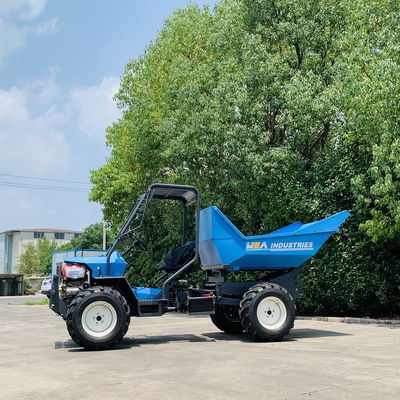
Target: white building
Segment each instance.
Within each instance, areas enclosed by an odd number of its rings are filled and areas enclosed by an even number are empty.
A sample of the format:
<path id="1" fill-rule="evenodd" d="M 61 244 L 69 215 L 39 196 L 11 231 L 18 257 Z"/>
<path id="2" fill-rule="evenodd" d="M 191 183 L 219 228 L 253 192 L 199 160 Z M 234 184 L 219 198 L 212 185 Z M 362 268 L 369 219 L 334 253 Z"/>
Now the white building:
<path id="1" fill-rule="evenodd" d="M 16 273 L 20 256 L 23 251 L 24 247 L 27 243 L 33 242 L 41 238 L 45 237 L 51 241 L 55 241 L 59 245 L 67 243 L 71 240 L 81 235 L 82 231 L 61 230 L 55 229 L 22 229 L 20 230 L 11 230 L 0 233 L 0 274 Z"/>

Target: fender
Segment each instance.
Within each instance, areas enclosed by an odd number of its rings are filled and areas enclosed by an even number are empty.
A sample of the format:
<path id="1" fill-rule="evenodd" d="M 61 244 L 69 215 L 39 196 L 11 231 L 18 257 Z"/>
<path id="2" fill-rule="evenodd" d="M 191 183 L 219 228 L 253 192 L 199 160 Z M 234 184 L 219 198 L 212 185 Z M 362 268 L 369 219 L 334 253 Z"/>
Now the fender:
<path id="1" fill-rule="evenodd" d="M 100 277 L 92 278 L 93 286 L 107 286 L 112 288 L 120 292 L 125 298 L 127 302 L 130 309 L 130 316 L 139 316 L 139 312 L 138 301 L 129 284 L 126 278 L 124 276 L 120 277 Z"/>

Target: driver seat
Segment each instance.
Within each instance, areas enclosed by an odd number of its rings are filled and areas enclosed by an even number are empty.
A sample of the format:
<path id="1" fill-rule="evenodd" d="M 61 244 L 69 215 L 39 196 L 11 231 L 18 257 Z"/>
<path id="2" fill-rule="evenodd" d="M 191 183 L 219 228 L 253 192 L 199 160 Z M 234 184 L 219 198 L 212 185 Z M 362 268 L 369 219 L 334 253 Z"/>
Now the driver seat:
<path id="1" fill-rule="evenodd" d="M 158 269 L 163 271 L 170 272 L 176 272 L 181 268 L 187 263 L 194 258 L 195 254 L 195 242 L 191 241 L 186 243 L 183 245 L 173 249 L 169 251 L 165 257 L 164 262 L 160 265 Z"/>

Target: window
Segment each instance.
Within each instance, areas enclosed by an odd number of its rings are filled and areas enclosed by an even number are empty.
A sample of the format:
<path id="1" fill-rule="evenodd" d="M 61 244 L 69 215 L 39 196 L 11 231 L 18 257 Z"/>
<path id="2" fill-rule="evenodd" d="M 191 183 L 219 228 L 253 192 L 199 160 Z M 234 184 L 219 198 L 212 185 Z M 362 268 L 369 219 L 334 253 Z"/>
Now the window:
<path id="1" fill-rule="evenodd" d="M 55 239 L 64 239 L 65 237 L 65 233 L 57 232 L 55 232 Z"/>
<path id="2" fill-rule="evenodd" d="M 74 238 L 79 238 L 77 237 L 81 236 L 81 233 L 74 233 Z"/>
<path id="3" fill-rule="evenodd" d="M 44 232 L 34 232 L 34 238 L 36 239 L 43 238 L 44 236 Z"/>

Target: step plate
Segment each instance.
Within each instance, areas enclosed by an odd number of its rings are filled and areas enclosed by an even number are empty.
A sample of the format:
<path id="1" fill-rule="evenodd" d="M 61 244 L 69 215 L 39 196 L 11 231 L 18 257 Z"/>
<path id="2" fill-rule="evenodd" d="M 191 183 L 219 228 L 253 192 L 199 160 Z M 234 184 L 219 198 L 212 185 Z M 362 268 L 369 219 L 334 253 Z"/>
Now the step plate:
<path id="1" fill-rule="evenodd" d="M 165 300 L 156 299 L 153 299 L 149 300 L 139 300 L 138 303 L 139 312 L 139 316 L 143 317 L 146 316 L 159 316 L 163 315 L 163 309 L 165 308 L 166 302 Z"/>
<path id="2" fill-rule="evenodd" d="M 215 310 L 215 296 L 202 296 L 200 297 L 189 297 L 188 300 L 188 311 L 190 315 L 207 315 L 214 314 Z"/>

